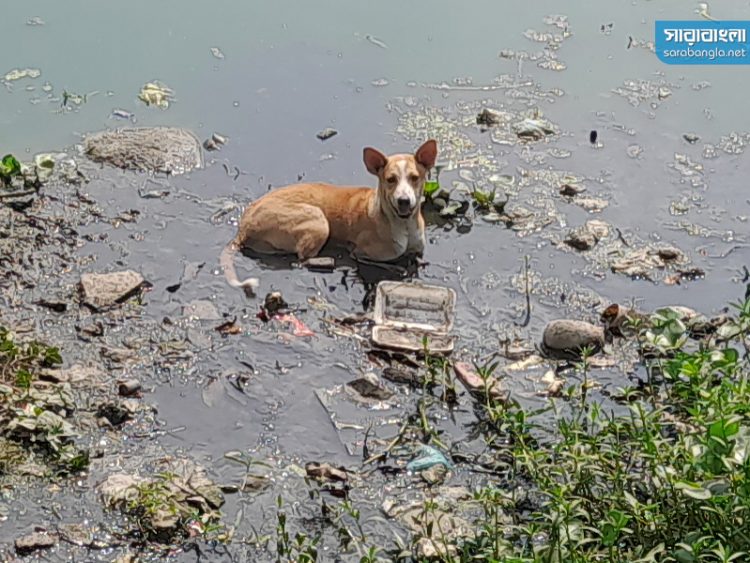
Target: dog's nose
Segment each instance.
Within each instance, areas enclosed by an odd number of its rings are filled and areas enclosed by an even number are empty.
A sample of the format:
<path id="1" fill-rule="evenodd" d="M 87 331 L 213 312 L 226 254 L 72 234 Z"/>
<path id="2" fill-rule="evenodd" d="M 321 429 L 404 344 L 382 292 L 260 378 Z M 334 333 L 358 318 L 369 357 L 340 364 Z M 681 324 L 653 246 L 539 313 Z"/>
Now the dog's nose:
<path id="1" fill-rule="evenodd" d="M 396 200 L 398 201 L 397 202 L 398 208 L 400 212 L 407 212 L 410 210 L 411 206 L 411 202 L 410 198 L 406 197 L 401 197 Z"/>

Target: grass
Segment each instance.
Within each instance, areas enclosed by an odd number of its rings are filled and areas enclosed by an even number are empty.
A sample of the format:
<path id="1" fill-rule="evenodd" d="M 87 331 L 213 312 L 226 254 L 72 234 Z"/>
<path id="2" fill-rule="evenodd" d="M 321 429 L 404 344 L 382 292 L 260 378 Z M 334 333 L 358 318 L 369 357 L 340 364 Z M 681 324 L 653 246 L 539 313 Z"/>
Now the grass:
<path id="1" fill-rule="evenodd" d="M 658 311 L 651 326 L 640 330 L 639 340 L 648 354 L 643 364 L 650 381 L 639 390 L 628 390 L 624 414 L 614 414 L 587 398 L 585 382 L 571 391 L 567 415 L 558 417 L 554 431 L 544 440 L 537 438 L 535 415 L 524 412 L 518 404 L 485 406 L 486 421 L 496 434 L 508 437 L 506 479 L 525 484 L 525 494 L 518 496 L 492 486 L 476 492 L 476 500 L 485 513 L 476 539 L 463 545 L 459 561 L 518 562 L 725 562 L 750 560 L 750 365 L 746 339 L 750 325 L 750 300 L 736 306 L 737 314 L 717 332 L 697 342 L 687 340 L 687 330 L 677 316 Z M 511 519 L 512 525 L 498 519 L 499 512 Z M 588 368 L 583 364 L 578 369 L 585 375 Z"/>

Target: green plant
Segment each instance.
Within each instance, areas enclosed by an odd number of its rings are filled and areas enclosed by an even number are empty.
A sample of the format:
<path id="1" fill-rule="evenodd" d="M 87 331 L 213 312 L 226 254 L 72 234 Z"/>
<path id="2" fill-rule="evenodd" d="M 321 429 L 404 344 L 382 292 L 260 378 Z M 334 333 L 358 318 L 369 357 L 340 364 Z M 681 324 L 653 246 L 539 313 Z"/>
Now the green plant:
<path id="1" fill-rule="evenodd" d="M 317 547 L 320 542 L 320 536 L 311 537 L 304 533 L 298 531 L 292 538 L 287 527 L 287 517 L 286 513 L 283 509 L 283 501 L 280 495 L 277 498 L 277 516 L 276 537 L 277 559 L 279 563 L 283 561 L 298 563 L 313 563 L 317 561 L 318 555 L 318 549 Z"/>
<path id="2" fill-rule="evenodd" d="M 0 182 L 4 185 L 9 185 L 13 177 L 21 173 L 21 166 L 18 160 L 12 154 L 7 154 L 0 161 Z"/>
<path id="3" fill-rule="evenodd" d="M 583 378 L 566 399 L 565 415 L 558 417 L 553 431 L 546 440 L 532 439 L 534 414 L 524 412 L 518 404 L 486 406 L 487 417 L 496 431 L 506 433 L 508 440 L 487 442 L 501 452 L 505 447 L 509 454 L 508 479 L 525 481 L 533 506 L 520 513 L 513 499 L 489 486 L 478 491 L 474 497 L 484 514 L 478 523 L 478 536 L 462 545 L 461 561 L 574 562 L 689 562 L 746 561 L 750 556 L 750 366 L 747 355 L 741 355 L 733 344 L 743 347 L 750 304 L 745 301 L 720 335 L 702 342 L 697 349 L 687 350 L 682 321 L 668 310 L 656 314 L 646 338 L 653 347 L 643 366 L 662 376 L 638 395 L 630 395 L 622 413 L 607 412 L 585 392 L 590 387 L 587 358 L 577 367 Z"/>

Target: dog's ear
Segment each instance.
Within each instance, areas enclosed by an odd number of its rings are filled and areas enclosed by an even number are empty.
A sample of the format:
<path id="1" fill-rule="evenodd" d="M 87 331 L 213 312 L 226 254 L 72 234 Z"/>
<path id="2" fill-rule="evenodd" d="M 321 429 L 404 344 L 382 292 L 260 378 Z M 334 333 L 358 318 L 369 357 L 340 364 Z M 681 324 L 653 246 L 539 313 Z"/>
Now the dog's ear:
<path id="1" fill-rule="evenodd" d="M 372 174 L 377 176 L 382 169 L 386 166 L 387 158 L 382 152 L 370 147 L 366 147 L 363 152 L 363 160 L 368 171 Z"/>
<path id="2" fill-rule="evenodd" d="M 430 170 L 435 164 L 437 157 L 437 144 L 435 140 L 431 139 L 422 144 L 416 151 L 415 156 L 416 161 L 428 170 Z"/>

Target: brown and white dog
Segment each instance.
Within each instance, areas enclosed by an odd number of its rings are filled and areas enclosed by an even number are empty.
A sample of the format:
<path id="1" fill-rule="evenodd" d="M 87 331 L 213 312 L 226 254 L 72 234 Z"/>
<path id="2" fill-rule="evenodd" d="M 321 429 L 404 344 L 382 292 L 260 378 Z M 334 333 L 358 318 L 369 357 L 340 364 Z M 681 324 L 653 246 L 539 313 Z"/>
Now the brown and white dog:
<path id="1" fill-rule="evenodd" d="M 246 248 L 261 254 L 295 254 L 302 261 L 315 257 L 329 240 L 348 245 L 355 259 L 374 262 L 388 262 L 409 254 L 421 255 L 425 246 L 424 222 L 421 212 L 421 200 L 427 175 L 437 159 L 437 142 L 429 139 L 413 154 L 399 154 L 387 156 L 370 147 L 364 149 L 363 158 L 367 170 L 378 177 L 378 188 L 342 187 L 321 183 L 306 183 L 288 186 L 270 192 L 248 206 L 241 217 L 237 235 L 222 251 L 220 263 L 230 285 L 254 292 L 259 283 L 257 278 L 238 280 L 234 265 L 234 257 L 237 251 Z"/>

